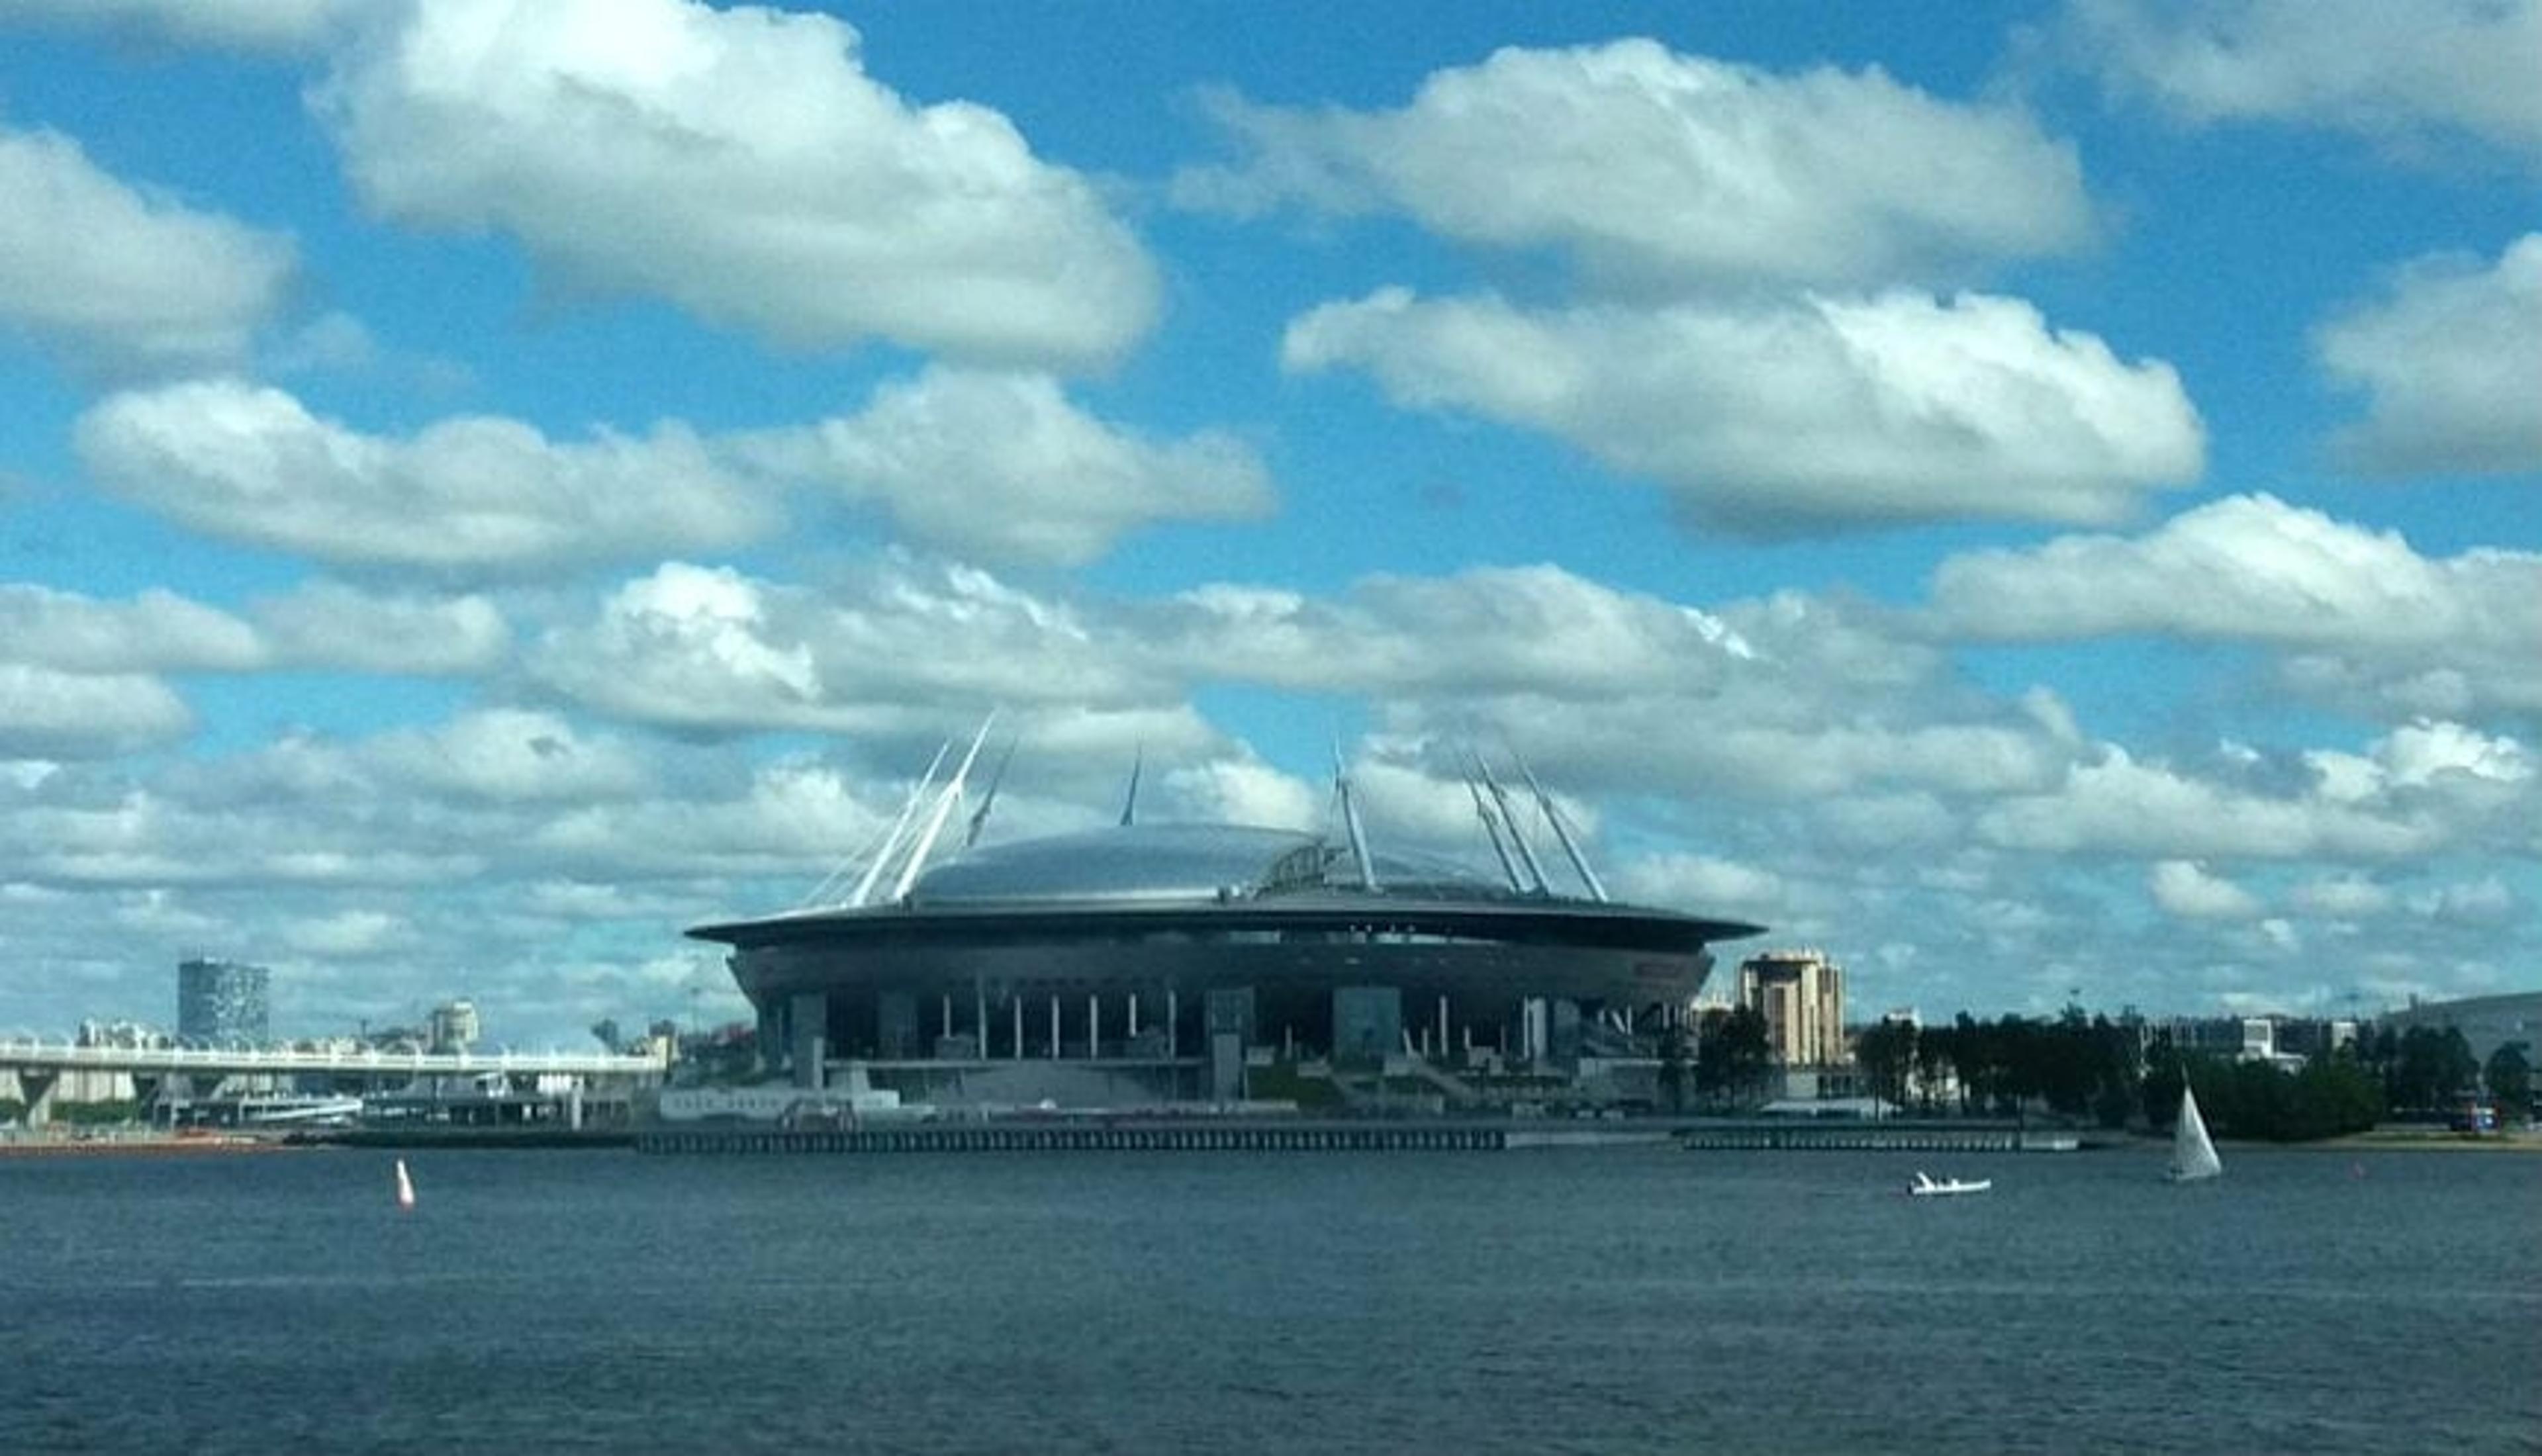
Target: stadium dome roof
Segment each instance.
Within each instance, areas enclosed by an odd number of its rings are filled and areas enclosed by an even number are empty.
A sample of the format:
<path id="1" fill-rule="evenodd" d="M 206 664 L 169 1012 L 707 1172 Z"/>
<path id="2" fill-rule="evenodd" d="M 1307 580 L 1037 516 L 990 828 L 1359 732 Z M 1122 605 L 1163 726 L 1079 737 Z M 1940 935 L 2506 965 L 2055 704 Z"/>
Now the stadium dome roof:
<path id="1" fill-rule="evenodd" d="M 1293 830 L 1218 824 L 1144 824 L 1097 829 L 1007 843 L 978 846 L 922 874 L 908 897 L 914 909 L 979 903 L 1057 902 L 1189 902 L 1306 890 L 1357 888 L 1356 872 L 1316 835 Z M 1490 895 L 1496 888 L 1458 866 L 1379 855 L 1376 869 L 1381 884 L 1466 896 Z M 1327 871 L 1338 856 L 1344 867 L 1328 882 Z"/>

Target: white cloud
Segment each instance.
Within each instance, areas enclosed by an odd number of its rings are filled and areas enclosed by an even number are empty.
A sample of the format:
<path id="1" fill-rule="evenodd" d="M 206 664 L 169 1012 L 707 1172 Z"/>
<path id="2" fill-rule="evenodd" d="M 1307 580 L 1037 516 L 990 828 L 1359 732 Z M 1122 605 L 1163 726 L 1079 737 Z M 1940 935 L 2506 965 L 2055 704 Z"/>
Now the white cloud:
<path id="1" fill-rule="evenodd" d="M 1492 247 L 1564 249 L 1597 279 L 1647 289 L 1722 276 L 1809 282 L 1859 282 L 1997 256 L 2063 253 L 2088 239 L 2092 222 L 2072 147 L 2044 136 L 2030 116 L 2011 107 L 1941 102 L 1873 68 L 1851 73 L 1823 66 L 1791 77 L 1670 51 L 1652 40 L 1628 39 L 1592 47 L 1499 50 L 1480 65 L 1434 72 L 1408 107 L 1388 112 L 1286 109 L 1214 95 L 1212 112 L 1251 153 L 1236 168 L 1186 170 L 1173 186 L 1186 205 L 1249 213 L 1287 201 L 1337 212 L 1399 210 L 1440 235 Z"/>
<path id="2" fill-rule="evenodd" d="M 414 945 L 418 941 L 411 926 L 399 916 L 373 910 L 345 910 L 323 915 L 296 917 L 282 924 L 280 939 L 282 946 L 297 954 L 334 959 L 368 956 Z"/>
<path id="3" fill-rule="evenodd" d="M 891 558 L 818 593 L 755 580 L 736 571 L 672 562 L 619 588 L 589 625 L 552 630 L 529 656 L 532 677 L 591 708 L 636 720 L 716 731 L 779 727 L 937 734 L 946 719 L 975 716 L 992 704 L 1072 712 L 1090 707 L 1159 706 L 1167 694 L 1129 642 L 1102 639 L 1069 608 L 1021 592 L 981 571 Z"/>
<path id="4" fill-rule="evenodd" d="M 2488 735 L 2457 723 L 2425 720 L 2398 728 L 2375 744 L 2374 753 L 2394 784 L 2411 787 L 2440 784 L 2448 780 L 2480 780 L 2502 784 L 2520 784 L 2535 777 L 2535 755 L 2512 738 Z"/>
<path id="5" fill-rule="evenodd" d="M 385 733 L 365 746 L 362 756 L 381 772 L 398 781 L 439 794 L 503 802 L 561 801 L 585 804 L 634 797 L 652 782 L 643 762 L 626 744 L 582 734 L 556 713 L 512 709 L 480 709 L 430 729 L 401 729 Z"/>
<path id="6" fill-rule="evenodd" d="M 1942 632 L 1980 640 L 2042 641 L 2131 634 L 2161 634 L 2255 643 L 2293 652 L 2284 670 L 2290 682 L 2323 696 L 2375 703 L 2411 714 L 2459 714 L 2484 704 L 2528 711 L 2542 707 L 2542 553 L 2483 547 L 2441 560 L 2421 556 L 2397 533 L 2375 533 L 2260 494 L 2222 499 L 2182 514 L 2142 537 L 2068 536 L 2032 549 L 1968 552 L 1945 559 L 1933 575 L 1931 622 Z"/>
<path id="7" fill-rule="evenodd" d="M 1163 797 L 1173 805 L 1176 819 L 1308 830 L 1320 829 L 1325 823 L 1327 796 L 1320 785 L 1309 784 L 1249 757 L 1217 759 L 1194 765 L 1172 768 L 1162 778 Z"/>
<path id="8" fill-rule="evenodd" d="M 2294 907 L 2310 914 L 2337 919 L 2363 919 L 2382 915 L 2392 909 L 2396 900 L 2391 890 L 2377 882 L 2351 872 L 2313 878 L 2296 886 L 2289 897 Z"/>
<path id="9" fill-rule="evenodd" d="M 2337 128 L 2391 144 L 2420 147 L 2459 134 L 2477 138 L 2533 167 L 2542 167 L 2542 89 L 2534 86 L 2535 57 L 2542 54 L 2542 6 L 2531 0 L 2422 0 L 2403 6 L 2379 0 L 2205 0 L 2148 5 L 2128 0 L 2076 0 L 2069 14 L 2068 37 L 2116 92 L 2146 96 L 2174 115 L 2198 124 L 2240 119 L 2280 120 Z"/>
<path id="10" fill-rule="evenodd" d="M 341 583 L 320 580 L 304 584 L 286 595 L 259 600 L 250 608 L 279 663 L 386 674 L 460 676 L 486 671 L 503 659 L 510 647 L 509 631 L 498 609 L 485 596 L 452 597 L 375 593 Z"/>
<path id="11" fill-rule="evenodd" d="M 533 663 L 534 674 L 591 705 L 622 714 L 700 724 L 821 726 L 821 685 L 810 647 L 799 641 L 780 645 L 767 639 L 764 588 L 733 570 L 670 562 L 621 587 L 604 606 L 598 622 L 587 630 L 550 635 Z"/>
<path id="12" fill-rule="evenodd" d="M 107 759 L 179 740 L 193 730 L 194 717 L 180 697 L 156 678 L 132 673 L 85 674 L 0 660 L 0 759 Z"/>
<path id="13" fill-rule="evenodd" d="M 2451 255 L 2420 259 L 2401 271 L 2387 298 L 2336 318 L 2317 330 L 2314 344 L 2324 367 L 2336 379 L 2369 395 L 2367 417 L 2341 432 L 2335 444 L 2344 458 L 2376 473 L 2517 473 L 2542 470 L 2542 233 L 2528 233 L 2506 247 L 2492 268 Z M 2542 67 L 2542 35 L 2537 35 L 2534 62 Z"/>
<path id="14" fill-rule="evenodd" d="M 1977 828 L 1981 840 L 2007 849 L 2064 854 L 2117 853 L 2171 858 L 2325 858 L 2387 861 L 2435 850 L 2450 837 L 2447 825 L 2427 810 L 2343 802 L 2318 795 L 2257 792 L 2197 777 L 2165 764 L 2139 763 L 2123 750 L 2110 746 L 2097 761 L 2076 764 L 2051 791 L 2003 797 L 1978 814 Z"/>
<path id="15" fill-rule="evenodd" d="M 1785 901 L 1785 887 L 1780 877 L 1766 869 L 1719 857 L 1685 852 L 1670 852 L 1633 858 L 1617 869 L 1611 889 L 1618 899 L 1641 905 L 1678 908 L 1704 914 L 1771 916 Z"/>
<path id="16" fill-rule="evenodd" d="M 20 20 L 89 29 L 125 38 L 224 50 L 290 53 L 308 50 L 337 35 L 355 0 L 11 0 L 0 8 L 0 24 Z"/>
<path id="17" fill-rule="evenodd" d="M 691 430 L 669 423 L 640 438 L 603 432 L 585 444 L 555 444 L 527 424 L 489 416 L 443 420 L 405 440 L 364 435 L 313 414 L 286 393 L 234 381 L 206 380 L 112 397 L 83 415 L 76 431 L 81 458 L 101 485 L 194 529 L 231 540 L 300 552 L 332 563 L 460 574 L 514 574 L 680 548 L 709 549 L 746 543 L 772 527 L 775 513 L 756 488 L 717 466 Z"/>
<path id="18" fill-rule="evenodd" d="M 798 347 L 834 347 L 875 338 L 988 363 L 1086 368 L 1115 360 L 1152 323 L 1159 293 L 1153 263 L 1084 177 L 1036 159 L 1008 117 L 968 102 L 916 107 L 865 74 L 857 32 L 832 18 L 754 8 L 720 10 L 677 0 L 459 0 L 419 8 L 385 43 L 355 51 L 314 99 L 364 203 L 387 219 L 448 231 L 507 231 L 560 277 L 592 290 L 658 295 L 704 319 Z"/>
<path id="19" fill-rule="evenodd" d="M 79 673 L 103 674 L 177 671 L 248 671 L 266 664 L 269 654 L 256 629 L 231 615 L 158 588 L 147 589 L 128 602 L 109 602 L 34 584 L 0 584 L 0 657 Z"/>
<path id="20" fill-rule="evenodd" d="M 2445 884 L 2410 897 L 2409 908 L 2416 913 L 2431 920 L 2471 926 L 2497 926 L 2515 918 L 2522 909 L 2518 900 L 2500 877 L 2491 874 L 2479 880 Z"/>
<path id="21" fill-rule="evenodd" d="M 291 241 L 121 182 L 93 165 L 77 142 L 53 132 L 0 131 L 0 328 L 18 328 L 83 367 L 110 374 L 186 372 L 237 364 L 247 356 L 256 330 L 278 309 L 296 264 Z"/>
<path id="22" fill-rule="evenodd" d="M 2249 920 L 2258 916 L 2262 908 L 2259 899 L 2240 886 L 2190 861 L 2174 859 L 2155 862 L 2147 874 L 2147 890 L 2154 903 L 2166 912 L 2178 918 Z"/>
<path id="23" fill-rule="evenodd" d="M 1470 695 L 1529 690 L 1578 699 L 1677 691 L 1718 681 L 1725 668 L 1754 653 L 1720 619 L 1659 598 L 1621 592 L 1550 565 L 1472 568 L 1448 577 L 1374 576 L 1336 597 L 1318 598 L 1281 589 L 1216 583 L 1183 593 L 1165 610 L 1139 612 L 1129 626 L 1140 642 L 1194 676 L 1224 675 L 1249 682 L 1317 691 L 1365 692 L 1384 699 L 1431 692 Z"/>
<path id="24" fill-rule="evenodd" d="M 1946 302 L 1900 291 L 1860 301 L 1816 297 L 1792 307 L 1526 310 L 1487 296 L 1428 302 L 1391 288 L 1356 302 L 1326 304 L 1291 322 L 1282 348 L 1288 370 L 1363 367 L 1403 406 L 1462 410 L 1557 436 L 1620 471 L 1657 479 L 1691 517 L 1762 534 L 1968 517 L 2099 523 L 2125 516 L 2150 491 L 2193 481 L 2204 468 L 2204 427 L 2168 364 L 2124 363 L 2095 335 L 2051 330 L 2036 310 L 2019 300 L 1967 294 Z"/>
<path id="25" fill-rule="evenodd" d="M 928 545 L 989 560 L 1082 565 L 1102 555 L 1122 535 L 1152 523 L 1178 520 L 1250 520 L 1267 514 L 1273 502 L 1266 472 L 1250 448 L 1224 434 L 1201 433 L 1176 441 L 1151 441 L 1099 421 L 1073 406 L 1049 377 L 938 368 L 879 388 L 862 413 L 806 427 L 766 432 L 734 442 L 739 453 L 766 469 L 829 483 L 850 499 L 879 499 L 907 534 Z"/>

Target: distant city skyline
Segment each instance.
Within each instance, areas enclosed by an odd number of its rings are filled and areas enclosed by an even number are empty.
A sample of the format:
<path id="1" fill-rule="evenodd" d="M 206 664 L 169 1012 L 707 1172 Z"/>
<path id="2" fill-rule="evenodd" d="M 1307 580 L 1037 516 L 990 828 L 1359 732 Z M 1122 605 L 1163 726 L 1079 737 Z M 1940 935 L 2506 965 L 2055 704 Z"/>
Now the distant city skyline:
<path id="1" fill-rule="evenodd" d="M 471 996 L 489 1044 L 578 1046 L 595 1020 L 731 1022 L 749 1011 L 697 923 L 785 909 L 883 834 L 933 754 L 995 710 L 1015 751 L 986 834 L 1013 838 L 1109 824 L 1139 764 L 1143 817 L 1324 829 L 1338 755 L 1383 849 L 1492 863 L 1460 774 L 1474 752 L 1539 774 L 1618 900 L 1757 923 L 1842 963 L 1855 1005 L 2046 1014 L 2069 999 L 2159 1014 L 2338 1013 L 2542 985 L 2542 0 L 1997 0 L 1955 6 L 1469 2 L 1136 10 L 1079 4 L 715 8 L 675 0 L 19 0 L 0 9 L 0 1029 L 165 1016 L 169 966 L 196 951 L 271 968 L 273 1024 L 327 1036 Z"/>

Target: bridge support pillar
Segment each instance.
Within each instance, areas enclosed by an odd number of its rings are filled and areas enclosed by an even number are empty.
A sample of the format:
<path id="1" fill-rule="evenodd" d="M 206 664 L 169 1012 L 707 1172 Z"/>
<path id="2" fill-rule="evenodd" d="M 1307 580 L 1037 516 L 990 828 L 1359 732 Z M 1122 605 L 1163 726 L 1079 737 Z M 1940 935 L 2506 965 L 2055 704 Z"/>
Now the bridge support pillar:
<path id="1" fill-rule="evenodd" d="M 24 1121 L 28 1128 L 45 1127 L 50 1121 L 55 1091 L 61 1078 L 59 1068 L 20 1068 L 18 1078 L 25 1104 Z"/>

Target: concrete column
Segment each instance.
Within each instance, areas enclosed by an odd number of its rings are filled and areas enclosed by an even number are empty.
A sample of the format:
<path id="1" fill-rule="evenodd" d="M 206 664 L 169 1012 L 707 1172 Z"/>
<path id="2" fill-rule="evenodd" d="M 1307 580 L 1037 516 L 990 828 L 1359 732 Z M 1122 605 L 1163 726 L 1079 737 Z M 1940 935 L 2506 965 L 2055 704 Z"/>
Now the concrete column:
<path id="1" fill-rule="evenodd" d="M 1023 1010 L 1020 994 L 1010 997 L 1010 1005 L 1012 1013 L 1012 1040 L 1010 1050 L 1010 1059 L 1020 1060 L 1024 1054 Z"/>
<path id="2" fill-rule="evenodd" d="M 984 984 L 975 977 L 975 1016 L 974 1025 L 977 1039 L 976 1059 L 986 1060 L 989 1055 L 985 990 Z"/>
<path id="3" fill-rule="evenodd" d="M 1448 996 L 1443 993 L 1438 997 L 1437 1022 L 1437 1036 L 1438 1056 L 1445 1060 L 1450 1045 L 1450 1009 Z"/>
<path id="4" fill-rule="evenodd" d="M 1088 1027 L 1088 1060 L 1095 1059 L 1099 1054 L 1099 1001 L 1097 993 L 1089 992 L 1087 999 Z"/>
<path id="5" fill-rule="evenodd" d="M 21 1068 L 18 1075 L 25 1106 L 23 1117 L 25 1125 L 32 1129 L 48 1125 L 61 1072 L 57 1069 Z"/>
<path id="6" fill-rule="evenodd" d="M 953 1035 L 953 1020 L 950 993 L 944 993 L 940 995 L 941 1037 L 948 1040 Z"/>
<path id="7" fill-rule="evenodd" d="M 1167 1056 L 1171 1058 L 1177 1056 L 1178 1018 L 1177 991 L 1173 988 L 1169 987 L 1166 992 Z"/>
<path id="8" fill-rule="evenodd" d="M 1061 1020 L 1060 997 L 1054 992 L 1049 1001 L 1050 1043 L 1050 1056 L 1055 1061 L 1061 1057 Z"/>
<path id="9" fill-rule="evenodd" d="M 1138 1012 L 1138 993 L 1134 990 L 1128 993 L 1126 1030 L 1125 1035 L 1135 1041 L 1139 1033 Z"/>
<path id="10" fill-rule="evenodd" d="M 793 1086 L 817 1092 L 825 1082 L 827 995 L 821 992 L 800 992 L 789 997 L 788 1014 L 790 1056 Z"/>

